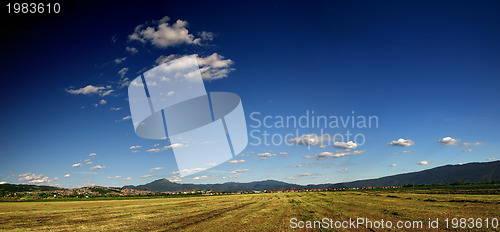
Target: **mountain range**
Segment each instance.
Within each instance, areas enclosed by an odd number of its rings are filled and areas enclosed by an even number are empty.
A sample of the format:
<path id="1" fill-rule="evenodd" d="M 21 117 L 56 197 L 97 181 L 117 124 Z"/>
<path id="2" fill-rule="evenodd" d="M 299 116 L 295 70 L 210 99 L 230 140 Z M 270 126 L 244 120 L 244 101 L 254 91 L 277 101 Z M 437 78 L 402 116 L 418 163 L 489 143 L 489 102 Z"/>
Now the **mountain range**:
<path id="1" fill-rule="evenodd" d="M 251 191 L 299 189 L 336 188 L 378 187 L 391 186 L 401 186 L 407 184 L 443 184 L 456 182 L 460 181 L 465 182 L 479 182 L 500 180 L 500 161 L 493 162 L 473 163 L 458 165 L 447 165 L 421 171 L 389 176 L 373 179 L 361 180 L 349 182 L 332 184 L 302 185 L 293 184 L 274 180 L 257 181 L 246 183 L 229 182 L 220 184 L 181 184 L 172 182 L 166 179 L 161 179 L 142 185 L 135 186 L 129 185 L 123 188 L 152 191 L 158 192 L 191 190 L 195 189 L 233 192 L 236 191 Z"/>

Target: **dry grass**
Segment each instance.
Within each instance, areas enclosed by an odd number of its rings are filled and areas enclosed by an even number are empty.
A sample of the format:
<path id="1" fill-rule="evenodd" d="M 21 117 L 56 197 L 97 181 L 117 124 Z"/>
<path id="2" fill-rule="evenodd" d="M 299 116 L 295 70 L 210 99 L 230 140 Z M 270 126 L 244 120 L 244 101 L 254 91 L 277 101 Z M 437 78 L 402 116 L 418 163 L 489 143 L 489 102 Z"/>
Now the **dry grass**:
<path id="1" fill-rule="evenodd" d="M 500 195 L 460 195 L 397 193 L 372 191 L 374 192 L 331 192 L 287 193 L 240 195 L 201 197 L 94 201 L 34 202 L 0 202 L 0 230 L 35 231 L 47 230 L 54 231 L 111 231 L 133 230 L 144 231 L 163 231 L 167 230 L 198 231 L 280 231 L 291 230 L 289 221 L 293 216 L 299 220 L 320 220 L 325 217 L 335 220 L 345 220 L 361 217 L 373 220 L 390 220 L 394 222 L 402 220 L 420 220 L 426 225 L 429 218 L 451 218 L 455 217 L 476 218 L 500 218 Z M 445 224 L 440 224 L 440 228 L 444 229 Z M 359 231 L 368 231 L 365 227 Z"/>

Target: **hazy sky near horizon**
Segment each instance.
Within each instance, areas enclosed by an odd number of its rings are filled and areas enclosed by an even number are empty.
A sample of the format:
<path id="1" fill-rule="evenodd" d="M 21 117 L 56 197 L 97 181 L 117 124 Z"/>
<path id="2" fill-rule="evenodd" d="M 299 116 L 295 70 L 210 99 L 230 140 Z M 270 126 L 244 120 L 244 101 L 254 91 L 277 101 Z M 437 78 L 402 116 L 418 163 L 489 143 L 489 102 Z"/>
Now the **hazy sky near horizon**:
<path id="1" fill-rule="evenodd" d="M 354 1 L 346 2 L 307 1 L 263 1 L 254 3 L 169 1 L 143 1 L 135 3 L 80 1 L 64 8 L 63 14 L 38 21 L 34 16 L 7 18 L 18 20 L 1 22 L 8 30 L 2 31 L 2 80 L 0 126 L 0 182 L 40 184 L 73 187 L 89 185 L 117 186 L 143 184 L 162 177 L 183 183 L 245 182 L 270 179 L 300 184 L 342 182 L 416 171 L 449 164 L 499 160 L 500 76 L 500 3 L 492 1 Z M 249 135 L 249 145 L 241 154 L 225 163 L 185 177 L 178 177 L 174 156 L 168 141 L 142 139 L 135 134 L 130 115 L 127 92 L 128 83 L 141 73 L 163 62 L 189 54 L 198 54 L 207 91 L 233 92 L 241 96 Z"/>

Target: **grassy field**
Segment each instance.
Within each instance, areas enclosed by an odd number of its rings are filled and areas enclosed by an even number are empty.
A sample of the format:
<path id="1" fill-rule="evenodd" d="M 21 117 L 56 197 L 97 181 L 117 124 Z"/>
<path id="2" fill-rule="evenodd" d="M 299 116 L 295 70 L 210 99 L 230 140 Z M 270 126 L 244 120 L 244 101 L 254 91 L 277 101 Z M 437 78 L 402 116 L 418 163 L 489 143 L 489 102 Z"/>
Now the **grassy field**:
<path id="1" fill-rule="evenodd" d="M 392 221 L 394 228 L 397 221 L 423 221 L 423 231 L 428 231 L 428 220 L 439 218 L 439 230 L 453 230 L 451 222 L 451 218 L 495 218 L 500 219 L 500 195 L 435 194 L 381 191 L 341 191 L 335 192 L 272 193 L 260 194 L 212 196 L 181 198 L 133 199 L 127 200 L 31 202 L 0 202 L 0 230 L 35 231 L 47 230 L 56 231 L 110 231 L 134 230 L 145 231 L 160 231 L 171 230 L 194 231 L 286 231 L 295 230 L 290 227 L 290 218 L 305 221 L 321 220 L 329 217 L 334 221 L 340 221 L 359 218 L 367 218 L 373 221 Z M 411 229 L 373 229 L 372 231 L 410 231 Z M 448 229 L 443 219 L 450 218 Z M 358 231 L 370 231 L 361 225 Z M 344 229 L 334 229 L 341 231 L 353 231 Z M 500 229 L 488 229 L 488 231 L 497 231 Z M 487 231 L 484 227 L 480 231 Z"/>

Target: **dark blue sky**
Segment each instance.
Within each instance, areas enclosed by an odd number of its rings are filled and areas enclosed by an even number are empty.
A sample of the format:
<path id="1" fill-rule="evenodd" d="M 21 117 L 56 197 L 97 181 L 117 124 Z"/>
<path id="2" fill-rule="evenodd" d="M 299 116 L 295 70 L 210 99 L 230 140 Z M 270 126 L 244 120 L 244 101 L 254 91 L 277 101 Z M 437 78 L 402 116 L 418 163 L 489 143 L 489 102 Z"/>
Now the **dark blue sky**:
<path id="1" fill-rule="evenodd" d="M 300 116 L 310 112 L 326 116 L 377 115 L 380 127 L 367 129 L 352 128 L 350 132 L 364 134 L 366 142 L 351 150 L 332 146 L 324 148 L 295 145 L 249 145 L 243 154 L 241 163 L 228 163 L 185 178 L 183 182 L 225 182 L 227 177 L 240 182 L 265 179 L 275 179 L 299 183 L 339 182 L 419 170 L 442 165 L 491 160 L 498 157 L 499 106 L 500 66 L 500 3 L 493 1 L 334 1 L 330 2 L 314 1 L 301 2 L 283 1 L 248 2 L 144 1 L 133 3 L 80 1 L 73 5 L 63 2 L 63 14 L 49 18 L 38 16 L 2 16 L 2 25 L 7 29 L 2 32 L 2 78 L 0 131 L 0 182 L 55 184 L 70 187 L 92 184 L 111 185 L 138 184 L 165 177 L 176 179 L 172 151 L 146 152 L 156 144 L 169 145 L 164 141 L 150 141 L 136 137 L 130 120 L 122 119 L 129 115 L 126 89 L 120 86 L 125 77 L 133 80 L 139 73 L 153 67 L 159 56 L 195 54 L 205 58 L 215 53 L 232 61 L 227 77 L 205 82 L 207 90 L 234 92 L 241 97 L 249 125 L 251 112 L 261 112 L 261 116 Z M 187 21 L 186 28 L 194 38 L 201 38 L 200 32 L 211 32 L 214 40 L 205 40 L 200 44 L 180 43 L 163 47 L 129 38 L 137 25 L 154 26 L 165 16 L 170 17 L 169 26 L 178 20 Z M 70 93 L 89 85 L 114 91 L 107 96 L 102 93 L 78 94 Z M 294 132 L 296 128 L 269 128 L 269 133 L 280 134 Z M 324 152 L 331 154 L 350 153 L 339 158 L 314 159 Z M 415 142 L 410 146 L 386 145 L 401 138 Z M 300 134 L 320 134 L 319 128 L 300 129 Z M 345 132 L 346 128 L 333 130 L 325 127 L 325 133 Z M 140 152 L 131 152 L 130 146 L 142 146 Z M 127 52 L 126 47 L 138 49 L 137 53 Z M 124 69 L 126 74 L 122 77 L 118 72 Z"/>

